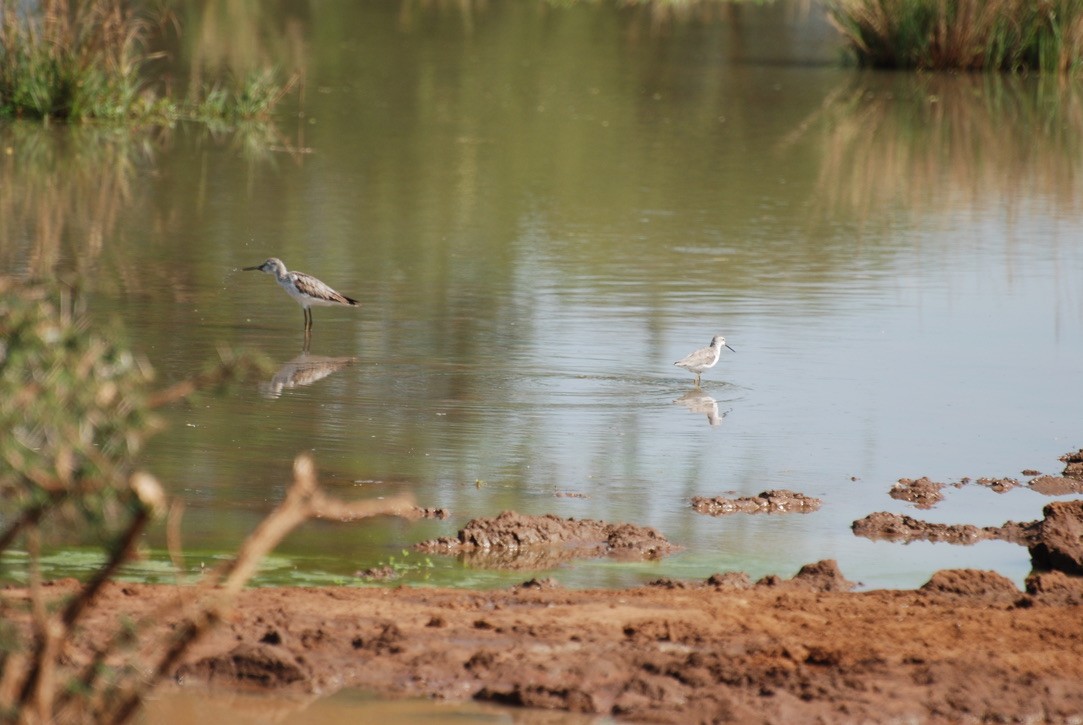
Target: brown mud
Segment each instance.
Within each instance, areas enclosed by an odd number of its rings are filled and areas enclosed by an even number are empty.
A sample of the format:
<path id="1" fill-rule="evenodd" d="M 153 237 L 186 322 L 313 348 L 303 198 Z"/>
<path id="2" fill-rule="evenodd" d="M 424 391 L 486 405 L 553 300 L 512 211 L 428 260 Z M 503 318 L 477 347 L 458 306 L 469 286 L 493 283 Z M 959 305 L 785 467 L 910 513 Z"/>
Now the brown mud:
<path id="1" fill-rule="evenodd" d="M 606 716 L 622 721 L 772 723 L 1022 722 L 1083 723 L 1083 500 L 1050 502 L 1039 521 L 984 528 L 923 523 L 909 517 L 880 513 L 854 523 L 855 533 L 876 538 L 925 538 L 966 543 L 995 536 L 1029 547 L 1034 570 L 1021 592 L 1011 580 L 989 571 L 942 570 L 917 590 L 857 591 L 832 560 L 805 565 L 794 577 L 766 576 L 755 583 L 743 572 L 722 572 L 702 581 L 658 580 L 644 587 L 619 590 L 569 590 L 553 579 L 531 580 L 511 589 L 488 591 L 399 587 L 254 588 L 243 591 L 225 622 L 197 643 L 171 673 L 175 687 L 326 695 L 349 686 L 388 696 L 470 700 Z M 659 532 L 643 526 L 509 513 L 470 522 L 455 538 L 427 541 L 422 550 L 477 557 L 481 565 L 516 567 L 552 565 L 547 556 L 662 556 L 676 550 Z M 68 643 L 65 667 L 83 667 L 122 621 L 148 621 L 169 632 L 181 625 L 161 616 L 195 594 L 192 587 L 111 583 L 98 595 L 86 623 Z M 8 612 L 25 611 L 26 589 L 0 589 Z M 46 586 L 52 598 L 74 594 L 79 583 L 67 579 Z M 1066 455 L 1065 479 L 1083 475 L 1083 453 Z"/>
<path id="2" fill-rule="evenodd" d="M 612 523 L 589 519 L 560 518 L 554 515 L 533 516 L 506 511 L 495 517 L 473 519 L 454 537 L 444 537 L 416 544 L 413 549 L 421 552 L 459 555 L 473 567 L 518 570 L 534 570 L 551 568 L 571 559 L 608 556 L 629 560 L 657 559 L 679 551 L 683 548 L 673 544 L 654 528 L 624 523 Z"/>
<path id="3" fill-rule="evenodd" d="M 952 524 L 930 523 L 906 515 L 884 512 L 876 512 L 852 523 L 853 534 L 873 540 L 882 540 L 906 542 L 919 540 L 968 545 L 984 540 L 997 539 L 1028 546 L 1034 540 L 1037 522 L 1018 523 L 1009 521 L 1000 526 L 980 527 L 968 524 Z"/>
<path id="4" fill-rule="evenodd" d="M 174 674 L 179 687 L 327 694 L 348 686 L 388 695 L 480 701 L 612 716 L 622 721 L 701 722 L 1071 722 L 1083 715 L 1083 579 L 1055 572 L 1031 576 L 1026 593 L 996 573 L 970 570 L 941 571 L 919 590 L 854 592 L 833 562 L 819 562 L 790 579 L 766 577 L 754 585 L 741 573 L 719 574 L 704 582 L 662 582 L 627 590 L 567 590 L 549 579 L 495 592 L 413 588 L 273 588 L 244 590 L 231 616 L 191 651 Z M 172 586 L 113 584 L 104 589 L 89 624 L 72 644 L 71 664 L 85 662 L 94 644 L 123 617 L 141 618 L 176 600 L 183 592 Z M 59 594 L 75 590 L 70 580 L 50 587 Z"/>
<path id="5" fill-rule="evenodd" d="M 751 497 L 728 498 L 720 496 L 716 497 L 705 497 L 699 496 L 691 498 L 692 506 L 698 512 L 715 516 L 733 513 L 809 513 L 819 509 L 823 501 L 804 494 L 787 490 L 768 490 Z"/>
<path id="6" fill-rule="evenodd" d="M 926 509 L 931 508 L 944 499 L 942 491 L 946 484 L 932 481 L 926 477 L 916 479 L 900 479 L 890 488 L 889 495 L 894 499 L 907 501 L 915 504 L 917 508 Z"/>
<path id="7" fill-rule="evenodd" d="M 1083 449 L 1063 455 L 1058 459 L 1066 463 L 1060 476 L 1044 475 L 1033 469 L 1025 469 L 1023 475 L 1032 477 L 1025 485 L 1017 479 L 1009 477 L 980 477 L 976 479 L 966 477 L 955 483 L 950 484 L 934 481 L 926 477 L 915 479 L 901 478 L 889 489 L 889 495 L 893 498 L 914 503 L 917 508 L 924 509 L 931 508 L 944 499 L 943 489 L 949 486 L 959 488 L 974 483 L 997 493 L 1003 493 L 1024 485 L 1039 494 L 1050 496 L 1070 495 L 1083 493 Z"/>
<path id="8" fill-rule="evenodd" d="M 171 674 L 176 686 L 303 695 L 328 694 L 349 686 L 393 697 L 417 696 L 459 701 L 470 700 L 609 716 L 621 721 L 702 722 L 1080 722 L 1083 709 L 1083 501 L 1052 502 L 1030 529 L 1029 544 L 1035 569 L 1022 591 L 999 573 L 970 570 L 940 570 L 918 590 L 857 592 L 833 560 L 806 565 L 793 577 L 766 576 L 754 583 L 742 572 L 721 572 L 704 581 L 659 580 L 643 587 L 620 590 L 568 590 L 552 579 L 529 581 L 507 590 L 485 591 L 415 588 L 270 588 L 245 590 L 223 623 L 193 647 Z M 115 583 L 106 586 L 65 656 L 67 666 L 82 667 L 121 621 L 163 621 L 156 613 L 176 608 L 193 588 Z M 507 514 L 464 529 L 448 546 L 507 546 L 506 533 L 547 530 L 610 535 L 622 526 Z M 74 593 L 78 584 L 68 579 L 46 587 L 55 598 Z M 1 598 L 26 601 L 25 589 L 0 590 Z"/>

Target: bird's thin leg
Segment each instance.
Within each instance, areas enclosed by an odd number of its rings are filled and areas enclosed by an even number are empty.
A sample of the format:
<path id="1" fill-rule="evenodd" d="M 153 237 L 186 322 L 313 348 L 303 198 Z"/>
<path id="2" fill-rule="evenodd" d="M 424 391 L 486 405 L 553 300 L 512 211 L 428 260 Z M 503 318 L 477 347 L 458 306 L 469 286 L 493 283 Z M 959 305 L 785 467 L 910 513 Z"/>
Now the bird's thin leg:
<path id="1" fill-rule="evenodd" d="M 312 317 L 311 310 L 307 307 L 304 308 L 305 328 L 306 333 L 310 332 L 312 325 Z"/>
<path id="2" fill-rule="evenodd" d="M 701 381 L 701 373 L 697 373 L 696 376 L 695 381 L 695 385 L 696 387 L 700 387 Z"/>
<path id="3" fill-rule="evenodd" d="M 303 347 L 302 353 L 308 353 L 310 348 L 311 335 L 311 331 L 306 327 L 304 332 Z"/>

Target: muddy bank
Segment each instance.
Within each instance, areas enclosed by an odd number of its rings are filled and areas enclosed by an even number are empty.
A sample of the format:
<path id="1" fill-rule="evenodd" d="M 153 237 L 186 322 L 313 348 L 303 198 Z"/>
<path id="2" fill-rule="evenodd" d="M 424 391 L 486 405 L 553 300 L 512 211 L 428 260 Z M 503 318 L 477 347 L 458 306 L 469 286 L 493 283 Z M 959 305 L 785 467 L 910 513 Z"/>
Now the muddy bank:
<path id="1" fill-rule="evenodd" d="M 627 721 L 730 722 L 1068 721 L 1083 714 L 1083 580 L 1058 573 L 1033 577 L 1024 593 L 998 574 L 970 571 L 940 572 L 920 590 L 854 593 L 832 562 L 820 562 L 792 578 L 768 578 L 752 585 L 743 574 L 725 573 L 700 582 L 666 583 L 626 590 L 569 591 L 548 580 L 497 592 L 400 588 L 319 588 L 255 589 L 244 591 L 231 617 L 191 652 L 175 673 L 179 686 L 328 694 L 342 687 L 358 687 L 386 695 L 484 701 L 613 716 Z M 174 586 L 108 585 L 88 627 L 73 644 L 72 663 L 88 659 L 89 645 L 112 629 L 120 617 L 137 617 L 159 610 L 178 597 Z M 51 588 L 59 595 L 74 585 L 69 581 Z"/>
<path id="2" fill-rule="evenodd" d="M 325 695 L 347 686 L 385 695 L 480 701 L 614 717 L 621 721 L 771 723 L 874 722 L 1083 722 L 1083 518 L 1083 500 L 1048 503 L 1041 520 L 986 528 L 932 524 L 896 514 L 874 514 L 854 523 L 854 532 L 872 537 L 967 542 L 999 537 L 1028 547 L 1034 568 L 1023 589 L 994 571 L 939 570 L 918 590 L 858 592 L 833 560 L 808 564 L 791 577 L 771 574 L 754 582 L 744 572 L 721 572 L 699 582 L 660 578 L 646 586 L 622 590 L 568 590 L 553 579 L 530 580 L 512 589 L 492 591 L 342 587 L 246 589 L 231 614 L 171 669 L 172 686 Z M 427 541 L 420 549 L 476 558 L 480 566 L 548 568 L 570 557 L 620 555 L 651 559 L 676 550 L 657 530 L 633 525 L 509 513 L 469 522 L 456 537 Z M 146 620 L 170 633 L 183 625 L 161 617 L 193 590 L 161 585 L 107 584 L 65 656 L 66 667 L 83 668 L 120 622 Z M 56 601 L 76 591 L 76 582 L 64 581 L 46 587 Z M 3 599 L 26 601 L 26 590 L 0 589 L 0 609 L 15 612 Z"/>
<path id="3" fill-rule="evenodd" d="M 1079 722 L 1083 714 L 1083 501 L 1051 502 L 1027 535 L 1035 569 L 1023 591 L 994 571 L 940 570 L 919 590 L 858 592 L 833 560 L 808 564 L 792 577 L 766 576 L 754 582 L 743 572 L 721 572 L 701 581 L 658 580 L 646 586 L 622 590 L 568 590 L 552 579 L 532 580 L 507 590 L 477 591 L 416 588 L 267 588 L 242 591 L 232 613 L 172 668 L 172 686 L 319 695 L 350 686 L 383 695 L 478 701 L 610 716 L 623 721 L 770 723 L 871 722 Z M 618 547 L 623 535 L 657 546 L 656 535 L 637 527 L 508 513 L 465 528 L 456 539 L 437 541 L 447 549 L 534 550 L 534 536 L 554 534 L 564 543 L 602 552 Z M 64 657 L 68 667 L 82 668 L 122 621 L 147 621 L 169 633 L 179 626 L 160 617 L 193 590 L 163 585 L 109 584 Z M 76 590 L 74 580 L 46 587 L 57 601 Z M 26 590 L 5 589 L 0 599 L 26 601 Z"/>

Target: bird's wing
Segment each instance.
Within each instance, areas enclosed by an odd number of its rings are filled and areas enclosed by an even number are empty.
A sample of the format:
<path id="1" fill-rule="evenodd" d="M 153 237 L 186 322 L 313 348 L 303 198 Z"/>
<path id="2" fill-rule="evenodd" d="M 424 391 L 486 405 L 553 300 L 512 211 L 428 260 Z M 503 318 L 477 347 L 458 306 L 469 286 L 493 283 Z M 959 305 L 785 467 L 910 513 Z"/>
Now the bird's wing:
<path id="1" fill-rule="evenodd" d="M 337 303 L 351 305 L 357 305 L 356 301 L 346 297 L 313 276 L 297 272 L 290 273 L 294 283 L 299 291 L 313 298 L 330 303 Z"/>
<path id="2" fill-rule="evenodd" d="M 710 349 L 700 349 L 691 353 L 674 364 L 683 367 L 687 367 L 702 364 L 711 360 Z"/>

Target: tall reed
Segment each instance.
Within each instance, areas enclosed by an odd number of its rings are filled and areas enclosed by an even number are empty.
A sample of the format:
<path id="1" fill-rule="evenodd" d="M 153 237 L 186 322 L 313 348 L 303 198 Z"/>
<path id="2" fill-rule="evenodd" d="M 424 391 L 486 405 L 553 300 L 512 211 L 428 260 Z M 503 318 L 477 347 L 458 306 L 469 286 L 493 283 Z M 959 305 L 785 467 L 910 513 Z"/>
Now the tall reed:
<path id="1" fill-rule="evenodd" d="M 166 124 L 179 119 L 233 123 L 243 120 L 264 119 L 293 84 L 279 85 L 274 72 L 264 70 L 192 90 L 184 102 L 175 102 L 157 92 L 146 76 L 146 63 L 158 56 L 147 49 L 150 26 L 148 19 L 137 14 L 125 0 L 42 0 L 37 4 L 19 0 L 0 0 L 0 116 L 72 120 L 129 120 Z"/>
<path id="2" fill-rule="evenodd" d="M 1078 69 L 1083 63 L 1083 0 L 826 0 L 829 18 L 848 40 L 851 49 L 859 64 L 875 67 L 938 70 L 987 70 L 1061 72 Z"/>
<path id="3" fill-rule="evenodd" d="M 77 120 L 87 118 L 119 118 L 131 114 L 141 100 L 140 67 L 145 57 L 144 46 L 146 24 L 119 0 L 42 0 L 39 5 L 11 0 L 0 0 L 0 114 L 12 116 L 49 117 Z"/>

